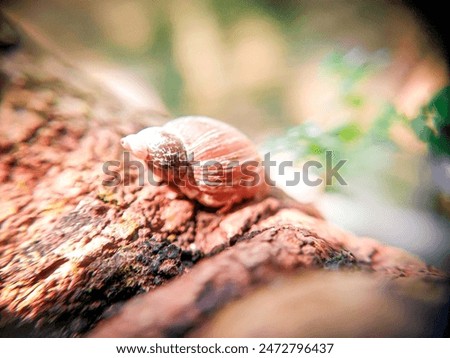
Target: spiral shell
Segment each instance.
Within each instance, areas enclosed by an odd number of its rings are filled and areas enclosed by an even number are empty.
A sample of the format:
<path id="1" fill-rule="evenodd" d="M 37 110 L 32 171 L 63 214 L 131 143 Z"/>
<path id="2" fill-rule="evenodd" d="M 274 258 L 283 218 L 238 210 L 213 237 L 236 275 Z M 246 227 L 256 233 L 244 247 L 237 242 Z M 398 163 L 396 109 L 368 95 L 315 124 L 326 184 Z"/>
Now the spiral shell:
<path id="1" fill-rule="evenodd" d="M 264 175 L 264 171 L 259 154 L 254 144 L 242 133 L 232 126 L 211 118 L 190 116 L 178 118 L 167 123 L 161 127 L 149 127 L 135 134 L 122 138 L 121 143 L 124 148 L 131 151 L 137 157 L 147 162 L 151 170 L 169 184 L 176 185 L 181 192 L 191 199 L 194 199 L 205 206 L 217 208 L 228 208 L 241 201 L 265 192 L 266 185 Z"/>

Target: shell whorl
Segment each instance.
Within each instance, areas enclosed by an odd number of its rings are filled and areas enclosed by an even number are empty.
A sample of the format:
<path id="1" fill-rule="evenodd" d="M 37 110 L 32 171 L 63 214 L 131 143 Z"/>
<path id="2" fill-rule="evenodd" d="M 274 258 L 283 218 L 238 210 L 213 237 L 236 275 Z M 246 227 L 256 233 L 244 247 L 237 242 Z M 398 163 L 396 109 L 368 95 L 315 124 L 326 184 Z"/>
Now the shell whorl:
<path id="1" fill-rule="evenodd" d="M 174 167 L 186 162 L 187 160 L 187 155 L 185 147 L 182 140 L 177 135 L 166 130 L 162 127 L 151 127 L 142 130 L 135 134 L 122 138 L 121 143 L 124 148 L 131 151 L 134 155 L 143 160 L 149 162 L 158 167 Z"/>

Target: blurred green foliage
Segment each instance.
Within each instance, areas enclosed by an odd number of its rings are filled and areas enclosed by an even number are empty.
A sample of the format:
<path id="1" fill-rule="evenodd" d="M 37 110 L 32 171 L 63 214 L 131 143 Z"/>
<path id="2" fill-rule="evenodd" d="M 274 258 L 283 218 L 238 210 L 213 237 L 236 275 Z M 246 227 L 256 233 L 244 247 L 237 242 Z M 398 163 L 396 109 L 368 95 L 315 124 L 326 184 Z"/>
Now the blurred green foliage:
<path id="1" fill-rule="evenodd" d="M 419 139 L 427 143 L 430 152 L 435 155 L 450 155 L 450 123 L 449 114 L 450 86 L 447 86 L 436 94 L 427 104 L 422 107 L 419 115 L 413 119 L 408 118 L 403 114 L 398 112 L 393 105 L 387 103 L 368 128 L 363 128 L 358 118 L 349 118 L 346 123 L 324 131 L 314 122 L 308 121 L 289 129 L 284 135 L 269 140 L 266 145 L 267 149 L 276 152 L 291 152 L 299 163 L 312 159 L 318 160 L 323 162 L 326 151 L 333 151 L 334 159 L 346 159 L 350 164 L 343 168 L 346 175 L 353 175 L 356 171 L 365 173 L 378 171 L 387 165 L 386 153 L 394 151 L 397 147 L 390 135 L 393 125 L 398 123 L 405 124 L 416 134 Z M 351 108 L 358 108 L 364 103 L 365 99 L 358 91 L 358 84 L 368 76 L 380 68 L 380 58 L 358 53 L 358 61 L 350 61 L 348 55 L 335 52 L 324 60 L 324 68 L 341 79 L 341 98 L 344 105 Z M 327 190 L 337 190 L 332 187 L 327 187 Z"/>
<path id="2" fill-rule="evenodd" d="M 450 117 L 449 113 L 450 91 L 450 86 L 447 86 L 437 93 L 428 104 L 422 107 L 419 115 L 411 121 L 411 125 L 418 138 L 427 143 L 429 150 L 436 155 L 450 155 Z"/>

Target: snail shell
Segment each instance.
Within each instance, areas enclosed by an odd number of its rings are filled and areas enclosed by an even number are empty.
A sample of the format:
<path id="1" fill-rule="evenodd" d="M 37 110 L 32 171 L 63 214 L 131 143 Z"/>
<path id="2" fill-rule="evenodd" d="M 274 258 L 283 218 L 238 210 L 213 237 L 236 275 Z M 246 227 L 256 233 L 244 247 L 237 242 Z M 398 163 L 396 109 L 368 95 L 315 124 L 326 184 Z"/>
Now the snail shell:
<path id="1" fill-rule="evenodd" d="M 121 139 L 122 146 L 147 163 L 152 171 L 168 183 L 177 186 L 182 193 L 208 207 L 228 209 L 234 204 L 266 192 L 267 187 L 264 176 L 264 171 L 259 154 L 254 144 L 242 133 L 232 126 L 211 118 L 191 116 L 178 118 L 167 123 L 161 127 L 150 127 Z"/>

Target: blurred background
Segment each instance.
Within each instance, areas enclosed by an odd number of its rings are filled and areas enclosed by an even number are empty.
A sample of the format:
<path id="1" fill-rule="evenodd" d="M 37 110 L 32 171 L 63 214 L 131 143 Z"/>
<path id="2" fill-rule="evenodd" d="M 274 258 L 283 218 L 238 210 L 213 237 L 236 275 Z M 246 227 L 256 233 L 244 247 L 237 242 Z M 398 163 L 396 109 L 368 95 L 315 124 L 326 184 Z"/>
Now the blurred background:
<path id="1" fill-rule="evenodd" d="M 270 151 L 277 160 L 293 160 L 298 169 L 308 159 L 323 160 L 325 150 L 333 150 L 335 160 L 347 160 L 340 173 L 348 184 L 311 187 L 303 185 L 287 186 L 286 181 L 295 168 L 283 175 L 272 173 L 277 185 L 297 200 L 315 203 L 330 221 L 359 235 L 373 237 L 389 244 L 402 247 L 422 257 L 426 262 L 448 270 L 450 266 L 450 174 L 448 96 L 449 75 L 441 24 L 434 16 L 440 9 L 428 10 L 411 2 L 392 1 L 258 0 L 149 1 L 103 0 L 90 1 L 60 0 L 17 0 L 2 2 L 2 8 L 25 23 L 41 37 L 45 37 L 53 48 L 118 96 L 125 105 L 141 110 L 155 110 L 173 117 L 190 114 L 207 115 L 233 124 L 259 144 L 262 152 Z M 323 176 L 318 170 L 314 175 Z"/>

